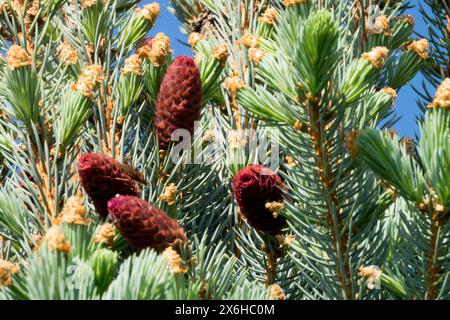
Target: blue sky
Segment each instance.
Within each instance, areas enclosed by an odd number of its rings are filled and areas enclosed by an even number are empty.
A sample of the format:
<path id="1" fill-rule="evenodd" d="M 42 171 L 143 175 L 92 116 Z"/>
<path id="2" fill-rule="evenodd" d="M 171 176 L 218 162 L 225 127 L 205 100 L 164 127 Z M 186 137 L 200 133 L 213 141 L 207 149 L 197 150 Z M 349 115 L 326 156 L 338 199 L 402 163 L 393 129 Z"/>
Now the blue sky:
<path id="1" fill-rule="evenodd" d="M 403 87 L 399 93 L 399 97 L 395 106 L 396 112 L 401 118 L 394 129 L 398 131 L 399 135 L 407 135 L 412 136 L 419 131 L 416 121 L 416 115 L 421 113 L 417 104 L 418 97 L 412 88 L 412 86 L 419 87 L 424 79 L 419 73 L 407 86 Z M 427 27 L 419 12 L 419 0 L 412 0 L 411 2 L 416 6 L 407 13 L 411 14 L 415 20 L 415 32 L 425 36 L 427 35 Z"/>
<path id="2" fill-rule="evenodd" d="M 399 97 L 396 104 L 395 109 L 396 112 L 401 118 L 394 128 L 400 136 L 407 135 L 413 136 L 418 131 L 416 121 L 416 115 L 419 114 L 419 108 L 416 103 L 417 95 L 413 90 L 411 86 L 419 86 L 422 80 L 420 73 L 406 86 L 399 92 Z M 190 49 L 179 42 L 179 40 L 186 41 L 186 36 L 180 32 L 180 22 L 166 9 L 170 2 L 166 0 L 159 0 L 161 7 L 161 15 L 152 31 L 152 35 L 158 32 L 164 32 L 170 37 L 175 55 L 189 55 L 192 53 Z M 415 31 L 421 34 L 426 34 L 427 30 L 426 26 L 420 15 L 418 7 L 419 0 L 411 0 L 411 3 L 416 6 L 408 12 L 406 12 L 414 16 L 416 22 L 415 27 Z M 142 1 L 145 3 L 151 1 Z"/>

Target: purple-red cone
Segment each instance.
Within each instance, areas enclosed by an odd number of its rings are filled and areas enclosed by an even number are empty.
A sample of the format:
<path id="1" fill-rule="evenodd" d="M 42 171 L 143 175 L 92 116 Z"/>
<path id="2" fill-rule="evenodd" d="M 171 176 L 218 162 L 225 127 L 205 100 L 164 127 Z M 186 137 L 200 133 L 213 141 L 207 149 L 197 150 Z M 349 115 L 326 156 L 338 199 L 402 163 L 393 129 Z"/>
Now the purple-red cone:
<path id="1" fill-rule="evenodd" d="M 178 129 L 185 129 L 189 131 L 191 135 L 194 133 L 194 122 L 200 119 L 201 115 L 202 101 L 202 88 L 200 72 L 196 64 L 192 58 L 181 56 L 175 59 L 168 69 L 163 79 L 158 95 L 156 103 L 154 125 L 154 132 L 158 138 L 159 144 L 161 149 L 166 150 L 171 141 L 171 136 L 174 131 Z"/>
<path id="2" fill-rule="evenodd" d="M 167 214 L 145 201 L 137 197 L 129 196 L 117 196 L 110 200 L 108 204 L 108 210 L 113 222 L 119 230 L 123 237 L 127 239 L 130 244 L 137 249 L 142 249 L 150 247 L 160 252 L 172 245 L 187 241 L 183 228 L 179 225 L 177 220 L 170 218 Z"/>
<path id="3" fill-rule="evenodd" d="M 118 194 L 123 195 L 127 195 L 140 196 L 140 189 L 138 184 L 124 169 L 124 167 L 121 163 L 106 155 L 97 153 L 86 153 L 81 156 L 77 165 L 80 183 L 90 198 L 97 212 L 101 217 L 106 218 L 108 214 L 107 204 L 109 200 Z"/>
<path id="4" fill-rule="evenodd" d="M 246 218 L 248 223 L 257 230 L 274 235 L 278 234 L 286 224 L 286 220 L 283 216 L 279 215 L 275 218 L 271 211 L 264 206 L 269 202 L 279 202 L 283 200 L 283 193 L 284 185 L 280 177 L 275 173 L 266 167 L 259 165 L 252 165 L 238 172 L 234 179 L 233 186 L 234 196 L 240 208 L 241 214 Z"/>

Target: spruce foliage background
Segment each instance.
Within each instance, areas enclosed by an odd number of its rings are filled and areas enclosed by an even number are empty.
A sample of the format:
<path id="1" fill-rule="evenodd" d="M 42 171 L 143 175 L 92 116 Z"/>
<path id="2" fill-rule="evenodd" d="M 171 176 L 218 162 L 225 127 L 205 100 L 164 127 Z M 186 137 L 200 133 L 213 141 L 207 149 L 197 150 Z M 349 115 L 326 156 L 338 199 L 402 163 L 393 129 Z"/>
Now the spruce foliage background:
<path id="1" fill-rule="evenodd" d="M 160 29 L 153 39 L 148 37 L 161 10 L 157 3 L 143 5 L 130 0 L 6 0 L 0 3 L 0 181 L 0 299 L 443 299 L 450 299 L 450 153 L 449 6 L 445 0 L 425 0 L 420 11 L 429 26 L 429 40 L 414 34 L 414 18 L 404 12 L 412 5 L 408 1 L 264 0 L 173 0 L 171 11 L 182 23 L 195 59 L 173 56 L 170 40 Z M 425 83 L 417 88 L 420 132 L 417 136 L 400 138 L 390 129 L 398 119 L 393 108 L 399 90 L 421 71 Z M 166 139 L 180 128 L 192 134 L 184 151 Z M 277 146 L 274 150 L 258 140 L 252 150 L 253 134 Z M 273 171 L 266 170 L 274 159 L 280 163 Z"/>

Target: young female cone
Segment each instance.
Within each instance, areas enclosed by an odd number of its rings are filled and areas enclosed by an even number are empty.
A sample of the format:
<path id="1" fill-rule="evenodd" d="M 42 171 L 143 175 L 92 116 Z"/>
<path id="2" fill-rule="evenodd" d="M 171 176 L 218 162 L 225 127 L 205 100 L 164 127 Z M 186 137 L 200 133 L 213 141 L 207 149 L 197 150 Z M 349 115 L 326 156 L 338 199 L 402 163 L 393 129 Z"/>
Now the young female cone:
<path id="1" fill-rule="evenodd" d="M 108 212 L 107 205 L 109 200 L 118 194 L 140 196 L 140 190 L 139 185 L 128 171 L 126 166 L 106 155 L 98 153 L 87 153 L 82 155 L 78 162 L 77 168 L 81 185 L 88 195 L 93 203 L 97 213 L 103 218 L 107 218 Z"/>
<path id="2" fill-rule="evenodd" d="M 281 203 L 283 200 L 283 191 L 284 185 L 280 177 L 275 173 L 266 167 L 259 165 L 252 165 L 238 172 L 234 179 L 233 186 L 234 196 L 239 206 L 241 214 L 245 217 L 248 223 L 257 230 L 273 235 L 280 233 L 281 229 L 286 225 L 286 221 L 284 217 L 271 211 L 266 204 L 275 203 Z"/>
<path id="3" fill-rule="evenodd" d="M 201 115 L 202 101 L 202 89 L 201 78 L 199 70 L 193 59 L 189 57 L 180 56 L 175 59 L 168 69 L 164 77 L 157 97 L 153 130 L 158 139 L 159 143 L 161 149 L 166 150 L 171 142 L 171 137 L 173 132 L 178 129 L 186 129 L 192 135 L 194 132 L 194 122 L 200 119 Z"/>
<path id="4" fill-rule="evenodd" d="M 143 249 L 149 247 L 161 252 L 169 246 L 180 244 L 187 241 L 184 231 L 177 220 L 171 218 L 164 212 L 145 201 L 137 197 L 129 196 L 116 196 L 108 202 L 108 208 L 110 216 L 113 222 L 119 230 L 123 237 L 127 239 L 132 246 L 138 249 Z"/>

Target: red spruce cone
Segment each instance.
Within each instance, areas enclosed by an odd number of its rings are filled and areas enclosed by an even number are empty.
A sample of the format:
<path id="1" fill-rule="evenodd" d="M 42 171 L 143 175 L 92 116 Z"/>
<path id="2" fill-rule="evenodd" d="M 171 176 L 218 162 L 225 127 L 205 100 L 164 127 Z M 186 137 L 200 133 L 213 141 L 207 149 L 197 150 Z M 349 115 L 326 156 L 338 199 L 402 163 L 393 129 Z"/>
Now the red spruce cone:
<path id="1" fill-rule="evenodd" d="M 108 206 L 109 213 L 113 222 L 119 230 L 123 237 L 127 239 L 132 246 L 139 249 L 150 247 L 159 252 L 161 252 L 171 245 L 177 244 L 178 241 L 186 242 L 187 240 L 183 228 L 179 225 L 177 220 L 170 218 L 167 214 L 145 201 L 137 197 L 129 196 L 117 196 L 109 201 Z"/>
<path id="2" fill-rule="evenodd" d="M 138 183 L 124 170 L 125 166 L 107 155 L 96 153 L 87 153 L 82 155 L 78 162 L 78 171 L 80 183 L 90 198 L 97 212 L 102 218 L 106 218 L 108 214 L 107 204 L 109 200 L 118 194 L 123 195 L 127 195 L 140 196 L 140 189 Z"/>
<path id="3" fill-rule="evenodd" d="M 197 66 L 192 58 L 182 56 L 176 58 L 169 67 L 163 79 L 157 99 L 155 111 L 154 132 L 158 138 L 161 149 L 166 150 L 171 141 L 171 135 L 177 129 L 187 129 L 192 135 L 194 132 L 194 121 L 199 120 L 201 116 L 202 98 L 202 89 L 200 73 Z"/>
<path id="4" fill-rule="evenodd" d="M 280 177 L 275 173 L 266 167 L 259 165 L 252 165 L 238 172 L 234 179 L 233 188 L 234 196 L 240 208 L 241 214 L 246 218 L 248 223 L 257 230 L 274 235 L 278 234 L 286 224 L 286 220 L 283 216 L 279 215 L 275 218 L 272 213 L 264 205 L 269 202 L 279 202 L 283 200 L 283 191 L 284 185 Z"/>

